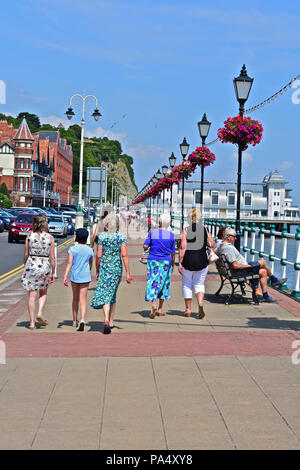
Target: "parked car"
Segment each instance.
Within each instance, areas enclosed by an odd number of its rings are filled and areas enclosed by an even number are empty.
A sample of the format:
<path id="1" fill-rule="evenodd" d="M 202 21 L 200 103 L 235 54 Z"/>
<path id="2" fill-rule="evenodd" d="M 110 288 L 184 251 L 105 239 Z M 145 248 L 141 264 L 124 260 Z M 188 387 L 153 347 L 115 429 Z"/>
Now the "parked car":
<path id="1" fill-rule="evenodd" d="M 54 215 L 56 215 L 59 213 L 52 207 L 42 207 L 41 209 L 45 211 L 46 213 L 50 213 Z"/>
<path id="2" fill-rule="evenodd" d="M 0 218 L 0 232 L 1 234 L 4 230 L 4 224 L 2 220 Z"/>
<path id="3" fill-rule="evenodd" d="M 66 237 L 67 235 L 67 225 L 62 215 L 50 215 L 52 216 L 48 216 L 48 231 L 53 235 L 59 236 L 62 237 Z"/>
<path id="4" fill-rule="evenodd" d="M 64 216 L 71 217 L 73 223 L 75 226 L 76 214 L 75 212 L 68 211 L 64 211 L 60 213 L 62 214 L 60 215 Z"/>
<path id="5" fill-rule="evenodd" d="M 77 207 L 73 205 L 60 204 L 62 205 L 60 207 L 61 211 L 65 211 L 69 210 L 77 212 L 75 211 L 77 211 Z"/>
<path id="6" fill-rule="evenodd" d="M 0 218 L 2 221 L 4 225 L 4 229 L 8 231 L 11 224 L 14 220 L 15 217 L 10 214 L 7 212 L 1 209 L 0 210 Z"/>
<path id="7" fill-rule="evenodd" d="M 20 214 L 16 212 L 12 209 L 5 209 L 5 212 L 9 215 L 11 223 L 15 221 L 16 217 Z"/>
<path id="8" fill-rule="evenodd" d="M 71 216 L 69 216 L 65 214 L 63 214 L 63 216 L 64 220 L 67 225 L 67 234 L 69 235 L 73 235 L 75 231 L 75 223 L 73 223 Z"/>
<path id="9" fill-rule="evenodd" d="M 32 223 L 34 214 L 30 213 L 22 213 L 16 217 L 15 221 L 10 225 L 8 237 L 8 242 L 11 243 L 14 241 L 19 242 L 20 240 L 24 240 L 25 241 L 26 236 L 30 233 L 32 232 Z"/>

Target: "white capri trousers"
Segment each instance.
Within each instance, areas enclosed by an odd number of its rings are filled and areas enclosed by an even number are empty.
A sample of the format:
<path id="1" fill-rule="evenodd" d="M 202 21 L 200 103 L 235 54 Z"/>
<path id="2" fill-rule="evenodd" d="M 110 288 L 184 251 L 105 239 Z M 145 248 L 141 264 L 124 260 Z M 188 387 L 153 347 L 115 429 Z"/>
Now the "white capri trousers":
<path id="1" fill-rule="evenodd" d="M 189 271 L 182 267 L 182 292 L 183 298 L 187 299 L 191 299 L 193 296 L 193 289 L 195 292 L 195 294 L 200 293 L 205 293 L 205 281 L 208 271 L 208 267 L 207 267 L 199 271 Z"/>

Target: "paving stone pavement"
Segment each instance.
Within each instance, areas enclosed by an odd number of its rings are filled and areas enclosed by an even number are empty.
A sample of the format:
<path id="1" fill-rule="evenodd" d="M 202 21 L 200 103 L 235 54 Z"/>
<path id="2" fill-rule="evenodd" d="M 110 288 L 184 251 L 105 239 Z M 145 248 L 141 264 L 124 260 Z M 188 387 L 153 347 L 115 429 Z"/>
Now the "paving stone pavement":
<path id="1" fill-rule="evenodd" d="M 88 308 L 86 332 L 73 331 L 71 310 L 71 289 L 63 286 L 62 279 L 64 263 L 59 266 L 59 278 L 49 290 L 45 313 L 49 326 L 31 331 L 27 329 L 26 297 L 21 295 L 19 280 L 4 289 L 7 298 L 17 300 L 1 304 L 2 312 L 0 318 L 0 339 L 6 347 L 6 364 L 0 364 L 0 449 L 131 449 L 169 450 L 216 449 L 300 449 L 300 365 L 293 364 L 293 343 L 300 338 L 300 311 L 298 303 L 275 291 L 271 294 L 281 300 L 278 304 L 254 306 L 249 299 L 240 297 L 232 306 L 225 306 L 223 297 L 217 300 L 214 295 L 219 282 L 212 267 L 208 276 L 205 308 L 206 316 L 202 321 L 197 318 L 195 302 L 191 319 L 183 317 L 180 277 L 177 270 L 174 271 L 170 300 L 166 302 L 165 316 L 149 320 L 149 306 L 144 300 L 146 267 L 138 262 L 142 244 L 129 243 L 130 263 L 134 281 L 131 285 L 121 284 L 118 296 L 115 328 L 110 336 L 102 335 L 103 323 L 102 312 Z M 91 300 L 96 284 L 92 281 L 88 295 Z M 59 257 L 66 256 L 67 249 Z"/>

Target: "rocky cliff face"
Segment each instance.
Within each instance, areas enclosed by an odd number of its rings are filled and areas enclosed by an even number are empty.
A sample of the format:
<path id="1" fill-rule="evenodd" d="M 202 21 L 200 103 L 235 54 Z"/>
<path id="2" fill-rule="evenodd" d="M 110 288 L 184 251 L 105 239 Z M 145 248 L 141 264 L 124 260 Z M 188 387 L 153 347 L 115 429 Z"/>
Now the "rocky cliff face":
<path id="1" fill-rule="evenodd" d="M 107 163 L 108 177 L 109 180 L 114 177 L 118 181 L 118 185 L 121 193 L 122 194 L 127 196 L 128 202 L 130 202 L 134 199 L 137 194 L 137 189 L 132 181 L 125 163 L 118 159 L 118 162 L 114 164 L 110 162 Z"/>

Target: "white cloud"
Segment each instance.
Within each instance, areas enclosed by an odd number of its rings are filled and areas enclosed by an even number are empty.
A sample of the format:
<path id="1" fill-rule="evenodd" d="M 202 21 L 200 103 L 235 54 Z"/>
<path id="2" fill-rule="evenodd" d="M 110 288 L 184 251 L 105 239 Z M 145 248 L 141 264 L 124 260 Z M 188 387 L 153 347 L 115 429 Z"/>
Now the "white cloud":
<path id="1" fill-rule="evenodd" d="M 280 169 L 283 170 L 290 168 L 294 166 L 294 163 L 290 161 L 284 160 L 279 166 Z"/>
<path id="2" fill-rule="evenodd" d="M 87 130 L 85 132 L 85 136 L 90 138 L 95 137 L 99 137 L 101 138 L 106 137 L 111 140 L 118 140 L 120 141 L 126 139 L 127 135 L 124 131 L 118 132 L 120 133 L 115 133 L 109 130 L 106 130 L 100 126 L 99 126 L 94 130 L 93 131 Z"/>
<path id="3" fill-rule="evenodd" d="M 152 162 L 156 160 L 160 161 L 168 161 L 168 157 L 169 157 L 171 153 L 168 149 L 150 144 L 144 145 L 140 144 L 133 146 L 128 146 L 127 151 L 130 155 L 140 160 L 140 159 L 152 161 Z"/>
<path id="4" fill-rule="evenodd" d="M 66 119 L 52 115 L 52 116 L 45 117 L 41 117 L 40 119 L 41 125 L 45 124 L 49 124 L 53 126 L 54 127 L 59 127 L 57 126 L 61 123 L 64 127 L 66 129 L 73 123 Z"/>

